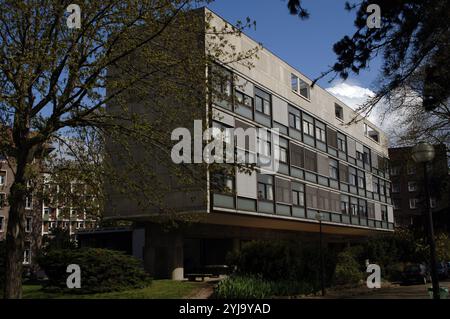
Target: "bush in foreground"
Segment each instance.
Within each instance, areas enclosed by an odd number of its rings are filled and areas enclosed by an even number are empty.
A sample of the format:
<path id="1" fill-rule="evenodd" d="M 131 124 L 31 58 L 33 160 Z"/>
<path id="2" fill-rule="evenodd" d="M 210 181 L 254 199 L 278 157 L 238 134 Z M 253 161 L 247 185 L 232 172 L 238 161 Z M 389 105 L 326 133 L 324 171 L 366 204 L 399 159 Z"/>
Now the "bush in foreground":
<path id="1" fill-rule="evenodd" d="M 81 249 L 62 249 L 52 250 L 41 256 L 37 260 L 39 264 L 44 270 L 49 279 L 48 283 L 44 289 L 48 291 L 62 291 L 72 293 L 95 293 L 115 291 L 138 288 L 142 288 L 150 284 L 151 280 L 142 268 L 139 260 L 131 256 L 125 255 L 124 253 L 112 250 L 92 248 L 85 248 Z M 66 272 L 67 266 L 71 264 L 76 264 L 80 266 L 81 272 L 81 289 L 68 289 L 66 285 L 67 278 L 70 274 Z"/>
<path id="2" fill-rule="evenodd" d="M 360 268 L 360 266 L 351 250 L 344 250 L 343 252 L 339 253 L 337 258 L 337 262 L 334 275 L 334 283 L 338 285 L 358 285 L 363 278 L 363 274 Z"/>

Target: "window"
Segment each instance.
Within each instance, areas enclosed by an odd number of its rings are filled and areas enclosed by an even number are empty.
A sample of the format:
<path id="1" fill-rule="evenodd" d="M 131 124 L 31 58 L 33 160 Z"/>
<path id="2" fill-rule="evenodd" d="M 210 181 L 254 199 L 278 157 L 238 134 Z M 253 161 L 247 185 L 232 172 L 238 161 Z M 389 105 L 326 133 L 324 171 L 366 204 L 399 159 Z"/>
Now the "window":
<path id="1" fill-rule="evenodd" d="M 292 91 L 298 92 L 298 84 L 299 80 L 298 77 L 293 74 L 291 74 L 291 87 Z"/>
<path id="2" fill-rule="evenodd" d="M 349 200 L 345 201 L 341 199 L 341 213 L 346 215 L 349 214 L 349 205 L 348 201 Z"/>
<path id="3" fill-rule="evenodd" d="M 292 194 L 291 185 L 290 181 L 278 178 L 276 178 L 275 181 L 276 198 L 277 202 L 289 203 L 289 205 L 292 201 Z"/>
<path id="4" fill-rule="evenodd" d="M 407 172 L 409 175 L 413 175 L 416 174 L 416 168 L 414 164 L 409 162 L 408 164 L 407 162 Z"/>
<path id="5" fill-rule="evenodd" d="M 258 175 L 258 183 L 257 187 L 258 193 L 258 199 L 263 200 L 269 201 L 273 201 L 273 177 L 268 175 Z"/>
<path id="6" fill-rule="evenodd" d="M 358 212 L 359 216 L 367 218 L 367 202 L 365 200 L 359 199 L 358 200 Z"/>
<path id="7" fill-rule="evenodd" d="M 381 205 L 381 213 L 382 221 L 383 221 L 387 222 L 388 220 L 387 206 L 385 205 Z"/>
<path id="8" fill-rule="evenodd" d="M 310 136 L 314 136 L 314 127 L 313 123 L 308 120 L 304 118 L 303 121 L 303 133 L 308 135 Z"/>
<path id="9" fill-rule="evenodd" d="M 356 151 L 357 159 L 358 160 L 362 161 L 364 160 L 364 156 L 363 153 L 362 153 L 358 151 Z"/>
<path id="10" fill-rule="evenodd" d="M 4 171 L 0 171 L 0 186 L 4 186 L 6 183 L 6 172 Z"/>
<path id="11" fill-rule="evenodd" d="M 3 232 L 4 228 L 4 216 L 0 216 L 0 232 Z"/>
<path id="12" fill-rule="evenodd" d="M 325 131 L 326 130 L 320 127 L 316 126 L 316 139 L 322 142 L 326 142 Z"/>
<path id="13" fill-rule="evenodd" d="M 275 159 L 282 163 L 287 164 L 288 160 L 288 141 L 285 139 L 281 137 L 279 139 L 278 147 L 275 148 Z"/>
<path id="14" fill-rule="evenodd" d="M 390 175 L 395 176 L 401 175 L 400 174 L 400 166 L 391 166 L 390 171 Z"/>
<path id="15" fill-rule="evenodd" d="M 214 172 L 211 176 L 211 182 L 213 190 L 218 193 L 224 193 L 228 194 L 233 192 L 234 190 L 234 177 L 230 174 L 224 170 L 219 172 Z"/>
<path id="16" fill-rule="evenodd" d="M 416 198 L 413 198 L 409 199 L 409 205 L 410 209 L 414 209 L 418 208 L 418 199 Z"/>
<path id="17" fill-rule="evenodd" d="M 337 139 L 337 143 L 338 149 L 339 151 L 346 152 L 346 145 L 345 138 L 342 137 L 338 135 Z"/>
<path id="18" fill-rule="evenodd" d="M 338 174 L 339 168 L 338 161 L 330 158 L 329 161 L 329 170 L 330 178 L 337 180 L 338 180 L 339 176 L 339 172 Z"/>
<path id="19" fill-rule="evenodd" d="M 314 152 L 307 149 L 304 150 L 305 157 L 304 168 L 311 171 L 317 172 L 317 153 Z"/>
<path id="20" fill-rule="evenodd" d="M 392 183 L 392 193 L 399 193 L 400 191 L 400 184 L 398 183 Z"/>
<path id="21" fill-rule="evenodd" d="M 337 141 L 337 131 L 334 130 L 329 127 L 326 127 L 327 137 L 327 142 L 328 146 L 333 148 L 336 149 L 338 148 Z"/>
<path id="22" fill-rule="evenodd" d="M 401 207 L 401 203 L 399 199 L 394 199 L 393 202 L 393 207 L 395 210 L 399 210 Z"/>
<path id="23" fill-rule="evenodd" d="M 350 207 L 350 212 L 352 216 L 357 216 L 358 214 L 358 208 L 357 199 L 355 198 L 351 198 Z"/>
<path id="24" fill-rule="evenodd" d="M 255 110 L 268 116 L 272 115 L 271 114 L 271 99 L 270 94 L 267 93 L 257 88 L 255 88 Z"/>
<path id="25" fill-rule="evenodd" d="M 300 131 L 301 129 L 301 123 L 300 112 L 297 113 L 299 114 L 296 114 L 289 112 L 289 125 L 290 127 Z"/>
<path id="26" fill-rule="evenodd" d="M 382 196 L 386 195 L 386 191 L 385 182 L 382 180 L 380 180 L 379 183 L 379 189 L 380 193 Z"/>
<path id="27" fill-rule="evenodd" d="M 356 169 L 352 167 L 349 167 L 349 181 L 351 185 L 356 186 L 357 186 L 357 180 Z"/>
<path id="28" fill-rule="evenodd" d="M 365 180 L 364 173 L 362 171 L 358 171 L 358 187 L 364 189 L 365 187 Z"/>
<path id="29" fill-rule="evenodd" d="M 340 181 L 346 183 L 350 182 L 349 181 L 349 175 L 348 166 L 341 163 L 339 163 L 339 173 Z"/>
<path id="30" fill-rule="evenodd" d="M 2 193 L 0 193 L 0 208 L 2 208 L 6 206 L 6 194 Z"/>
<path id="31" fill-rule="evenodd" d="M 23 255 L 23 264 L 30 264 L 31 260 L 31 254 L 30 243 L 26 243 Z"/>
<path id="32" fill-rule="evenodd" d="M 257 139 L 257 146 L 258 154 L 265 156 L 270 156 L 271 154 L 271 135 L 272 134 L 268 133 L 267 134 L 265 137 L 258 134 Z"/>
<path id="33" fill-rule="evenodd" d="M 291 165 L 292 165 L 303 168 L 304 166 L 304 148 L 296 144 L 292 143 L 290 143 L 291 159 L 290 157 Z"/>
<path id="34" fill-rule="evenodd" d="M 235 93 L 236 103 L 240 106 L 242 106 L 253 109 L 253 98 L 241 92 L 236 90 Z"/>
<path id="35" fill-rule="evenodd" d="M 32 230 L 32 217 L 26 217 L 25 230 L 25 232 L 30 233 Z"/>
<path id="36" fill-rule="evenodd" d="M 364 123 L 364 130 L 365 136 L 370 138 L 376 142 L 379 142 L 379 133 L 375 129 L 368 125 L 369 124 Z"/>
<path id="37" fill-rule="evenodd" d="M 292 185 L 292 202 L 294 206 L 299 206 L 304 207 L 305 205 L 304 184 L 294 183 Z"/>
<path id="38" fill-rule="evenodd" d="M 291 74 L 291 90 L 299 94 L 308 99 L 309 99 L 309 85 L 305 82 L 293 74 Z"/>
<path id="39" fill-rule="evenodd" d="M 279 146 L 279 156 L 278 158 L 281 163 L 287 163 L 288 159 L 287 161 L 288 152 L 287 148 L 282 146 Z"/>
<path id="40" fill-rule="evenodd" d="M 232 109 L 232 73 L 225 68 L 216 64 L 211 64 L 211 77 L 213 92 L 213 99 L 214 103 L 223 107 L 230 110 Z"/>
<path id="41" fill-rule="evenodd" d="M 26 197 L 25 202 L 25 209 L 32 209 L 32 196 L 30 195 Z"/>
<path id="42" fill-rule="evenodd" d="M 413 181 L 409 181 L 411 182 L 408 182 L 408 190 L 409 192 L 413 192 L 417 191 L 417 182 Z"/>
<path id="43" fill-rule="evenodd" d="M 335 103 L 335 114 L 336 118 L 340 119 L 341 120 L 345 119 L 344 118 L 343 113 L 343 107 Z"/>

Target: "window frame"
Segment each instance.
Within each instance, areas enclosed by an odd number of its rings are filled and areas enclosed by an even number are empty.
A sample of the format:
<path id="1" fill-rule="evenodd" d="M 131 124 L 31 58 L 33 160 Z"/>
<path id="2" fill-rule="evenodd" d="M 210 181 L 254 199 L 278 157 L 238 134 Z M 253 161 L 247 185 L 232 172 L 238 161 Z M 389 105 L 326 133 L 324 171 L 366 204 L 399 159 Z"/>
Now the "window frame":
<path id="1" fill-rule="evenodd" d="M 260 201 L 270 202 L 274 202 L 274 180 L 273 176 L 264 175 L 262 174 L 258 174 L 257 183 L 257 199 Z M 261 176 L 265 176 L 268 180 L 272 180 L 271 181 L 270 183 L 263 181 L 263 177 Z M 263 189 L 263 196 L 260 196 L 260 185 Z M 268 194 L 269 193 L 271 198 L 269 198 Z"/>

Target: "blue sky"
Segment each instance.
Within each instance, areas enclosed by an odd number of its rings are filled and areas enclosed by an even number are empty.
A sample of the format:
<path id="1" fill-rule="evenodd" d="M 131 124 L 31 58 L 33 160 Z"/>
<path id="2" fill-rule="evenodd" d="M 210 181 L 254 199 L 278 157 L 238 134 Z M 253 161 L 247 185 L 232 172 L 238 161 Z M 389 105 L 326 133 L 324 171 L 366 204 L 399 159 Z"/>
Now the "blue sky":
<path id="1" fill-rule="evenodd" d="M 239 20 L 244 21 L 247 16 L 256 21 L 256 30 L 250 28 L 245 32 L 255 40 L 262 43 L 265 47 L 310 78 L 314 79 L 336 62 L 336 57 L 332 49 L 333 44 L 339 40 L 345 35 L 352 35 L 356 29 L 353 24 L 355 13 L 344 10 L 345 0 L 303 0 L 303 5 L 310 13 L 310 19 L 302 20 L 295 16 L 290 15 L 287 6 L 287 0 L 217 0 L 208 7 L 233 24 Z M 370 69 L 362 72 L 358 75 L 351 74 L 344 85 L 338 77 L 333 83 L 328 83 L 331 77 L 320 80 L 319 85 L 330 90 L 347 104 L 359 103 L 361 97 L 370 93 L 369 89 L 373 91 L 375 86 L 380 64 L 378 60 L 370 64 Z"/>

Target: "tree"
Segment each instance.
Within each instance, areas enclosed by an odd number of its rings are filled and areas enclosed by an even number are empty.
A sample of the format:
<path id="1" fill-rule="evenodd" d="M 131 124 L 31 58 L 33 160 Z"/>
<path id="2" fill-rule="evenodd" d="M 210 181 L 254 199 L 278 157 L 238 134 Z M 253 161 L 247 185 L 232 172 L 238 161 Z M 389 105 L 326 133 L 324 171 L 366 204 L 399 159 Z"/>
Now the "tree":
<path id="1" fill-rule="evenodd" d="M 7 157 L 14 169 L 14 181 L 8 197 L 10 208 L 6 239 L 5 298 L 20 298 L 25 219 L 24 215 L 25 197 L 34 190 L 27 187 L 28 182 L 40 174 L 34 163 L 37 158 L 45 159 L 46 150 L 55 143 L 66 145 L 62 157 L 69 155 L 79 169 L 95 179 L 100 175 L 116 182 L 125 192 L 145 194 L 146 204 L 159 205 L 158 193 L 165 190 L 152 171 L 134 158 L 124 159 L 125 170 L 134 170 L 137 176 L 153 177 L 154 185 L 110 175 L 106 136 L 128 150 L 132 141 L 160 149 L 165 154 L 170 148 L 164 126 L 158 125 L 157 118 L 151 121 L 135 112 L 128 112 L 129 108 L 125 95 L 132 95 L 141 108 L 154 108 L 153 101 L 148 101 L 148 91 L 155 89 L 160 96 L 172 96 L 185 105 L 164 115 L 174 121 L 197 109 L 202 100 L 179 92 L 180 85 L 204 93 L 205 66 L 213 59 L 221 58 L 229 63 L 239 61 L 243 63 L 256 52 L 256 48 L 236 53 L 223 36 L 229 34 L 239 34 L 249 21 L 227 30 L 210 28 L 208 21 L 192 20 L 193 10 L 210 0 L 129 0 L 79 1 L 81 12 L 81 28 L 69 28 L 66 21 L 71 13 L 65 11 L 72 1 L 12 1 L 2 0 L 0 15 L 0 134 L 2 156 Z M 207 54 L 195 55 L 193 48 L 206 31 L 219 39 L 219 44 L 209 48 Z M 81 141 L 93 135 L 99 142 L 100 153 L 86 151 L 87 143 L 77 149 L 67 141 L 78 136 Z M 177 173 L 188 183 L 196 178 L 189 168 L 177 167 Z M 136 57 L 147 63 L 140 69 L 132 62 Z M 120 112 L 109 112 L 108 108 L 114 102 Z M 95 165 L 95 157 L 101 155 L 101 165 Z M 150 156 L 157 157 L 154 151 Z M 194 83 L 201 87 L 195 88 Z"/>
<path id="2" fill-rule="evenodd" d="M 362 70 L 368 68 L 371 60 L 381 54 L 383 58 L 383 64 L 379 79 L 379 86 L 374 97 L 370 99 L 357 110 L 368 115 L 378 102 L 382 100 L 388 102 L 396 97 L 396 90 L 403 87 L 419 70 L 424 73 L 421 89 L 417 92 L 422 98 L 425 111 L 435 110 L 448 100 L 450 93 L 450 3 L 445 0 L 425 0 L 421 1 L 409 0 L 380 0 L 376 1 L 365 0 L 354 4 L 346 3 L 346 10 L 352 10 L 357 9 L 354 23 L 357 31 L 351 36 L 346 36 L 334 44 L 333 49 L 337 56 L 337 61 L 329 70 L 325 72 L 315 81 L 331 73 L 346 79 L 350 73 L 358 74 Z M 370 28 L 367 24 L 367 19 L 372 12 L 367 12 L 368 4 L 378 4 L 381 9 L 381 28 Z M 298 14 L 303 18 L 305 9 L 301 5 L 301 0 L 288 0 L 288 6 L 291 13 Z"/>

